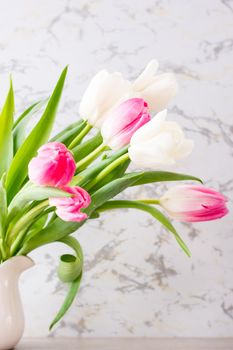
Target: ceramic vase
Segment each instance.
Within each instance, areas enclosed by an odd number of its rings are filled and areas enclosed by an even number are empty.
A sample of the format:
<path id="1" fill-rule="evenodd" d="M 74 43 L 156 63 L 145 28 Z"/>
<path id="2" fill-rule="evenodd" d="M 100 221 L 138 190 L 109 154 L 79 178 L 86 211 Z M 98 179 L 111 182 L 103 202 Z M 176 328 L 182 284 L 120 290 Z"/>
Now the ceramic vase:
<path id="1" fill-rule="evenodd" d="M 21 301 L 18 285 L 18 281 L 21 274 L 26 270 L 33 266 L 34 262 L 28 257 L 24 256 L 15 256 L 6 261 L 0 265 L 0 350 L 6 350 L 13 349 L 22 337 L 24 329 L 24 314 Z"/>

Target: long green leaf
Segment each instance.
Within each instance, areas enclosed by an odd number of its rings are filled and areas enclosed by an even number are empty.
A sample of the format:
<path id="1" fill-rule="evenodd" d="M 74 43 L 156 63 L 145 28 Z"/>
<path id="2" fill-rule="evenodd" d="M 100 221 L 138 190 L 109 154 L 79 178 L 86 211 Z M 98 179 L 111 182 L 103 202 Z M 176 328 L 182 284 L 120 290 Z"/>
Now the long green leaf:
<path id="1" fill-rule="evenodd" d="M 51 197 L 68 197 L 72 195 L 55 187 L 39 186 L 33 184 L 29 184 L 18 193 L 14 198 L 9 206 L 9 216 L 8 220 L 13 216 L 15 216 L 18 210 L 21 210 L 27 204 L 32 201 L 39 201 L 44 200 Z"/>
<path id="2" fill-rule="evenodd" d="M 82 278 L 82 273 L 71 283 L 70 284 L 70 288 L 62 306 L 61 307 L 59 311 L 50 325 L 49 330 L 53 330 L 52 329 L 56 323 L 60 321 L 60 320 L 71 306 L 77 294 L 80 287 L 81 282 Z"/>
<path id="3" fill-rule="evenodd" d="M 106 203 L 99 207 L 97 211 L 99 212 L 113 209 L 124 208 L 132 208 L 144 211 L 148 213 L 154 217 L 156 219 L 168 230 L 173 234 L 177 242 L 184 252 L 185 252 L 190 258 L 191 254 L 187 246 L 180 236 L 174 227 L 165 215 L 156 208 L 150 205 L 142 203 L 137 201 L 119 200 L 113 201 L 115 200 L 107 202 Z"/>
<path id="4" fill-rule="evenodd" d="M 20 252 L 22 254 L 27 254 L 31 251 L 41 246 L 63 238 L 80 228 L 86 221 L 83 221 L 78 223 L 74 222 L 63 222 L 60 218 L 56 218 L 53 222 L 46 227 L 36 235 L 31 238 L 29 236 L 26 240 Z M 135 181 L 140 177 L 140 173 L 135 174 L 128 174 L 107 184 L 92 195 L 92 200 L 91 205 L 86 209 L 82 211 L 86 212 L 90 216 L 96 209 L 110 199 L 114 197 L 128 187 Z"/>
<path id="5" fill-rule="evenodd" d="M 66 128 L 54 136 L 51 140 L 51 142 L 60 142 L 68 146 L 69 144 L 78 133 L 82 131 L 86 124 L 83 120 L 79 120 L 76 122 L 71 124 Z"/>
<path id="6" fill-rule="evenodd" d="M 77 162 L 84 158 L 85 157 L 101 144 L 103 141 L 102 137 L 100 133 L 97 133 L 96 135 L 88 140 L 77 146 L 72 149 L 72 153 L 74 154 L 75 161 Z"/>
<path id="7" fill-rule="evenodd" d="M 2 110 L 0 114 L 0 176 L 2 176 L 4 172 L 6 172 L 8 169 L 12 160 L 13 156 L 13 139 L 12 130 L 14 119 L 14 93 L 12 84 L 11 80 L 9 91 L 4 105 Z"/>
<path id="8" fill-rule="evenodd" d="M 8 200 L 11 201 L 11 200 L 21 187 L 27 175 L 28 165 L 33 156 L 35 155 L 37 150 L 41 145 L 47 141 L 51 132 L 55 118 L 58 105 L 62 92 L 67 72 L 67 68 L 65 68 L 62 73 L 44 112 L 41 118 L 37 124 L 33 129 L 22 145 L 17 152 L 12 162 L 11 166 L 7 175 L 6 184 L 8 195 L 9 195 Z"/>
<path id="9" fill-rule="evenodd" d="M 7 215 L 7 198 L 5 186 L 5 174 L 4 174 L 1 179 L 0 184 L 0 238 L 2 238 L 3 240 L 5 233 L 5 227 Z"/>
<path id="10" fill-rule="evenodd" d="M 156 182 L 175 181 L 181 181 L 188 180 L 197 181 L 202 183 L 202 180 L 199 178 L 191 175 L 175 173 L 171 172 L 161 171 L 143 171 L 143 173 L 141 177 L 136 182 L 132 184 L 132 186 L 136 186 L 145 184 L 150 183 Z"/>
<path id="11" fill-rule="evenodd" d="M 27 234 L 34 235 L 38 232 L 42 230 L 46 223 L 48 219 L 50 213 L 48 209 L 48 213 L 47 214 L 44 212 L 41 213 L 41 216 L 38 216 L 38 217 L 33 223 L 30 228 L 30 229 Z"/>
<path id="12" fill-rule="evenodd" d="M 59 241 L 71 247 L 75 251 L 76 257 L 72 255 L 64 255 L 61 257 L 60 264 L 58 270 L 58 274 L 60 278 L 63 282 L 70 282 L 70 288 L 66 297 L 60 309 L 49 327 L 50 331 L 56 323 L 63 317 L 72 304 L 76 296 L 79 289 L 82 277 L 83 259 L 83 252 L 81 247 L 78 241 L 73 237 L 67 237 Z"/>
<path id="13" fill-rule="evenodd" d="M 126 160 L 106 176 L 105 177 L 102 181 L 98 182 L 95 186 L 91 188 L 91 191 L 94 192 L 98 190 L 98 189 L 102 187 L 109 182 L 110 182 L 114 180 L 123 176 L 128 167 L 130 163 L 130 160 Z"/>
<path id="14" fill-rule="evenodd" d="M 111 155 L 105 159 L 92 166 L 91 166 L 77 174 L 72 180 L 72 184 L 74 185 L 78 185 L 82 187 L 84 187 L 101 171 L 108 165 L 110 164 L 119 157 L 125 153 L 126 153 L 127 149 L 128 148 L 123 148 Z"/>
<path id="15" fill-rule="evenodd" d="M 91 212 L 106 202 L 110 199 L 114 197 L 118 194 L 125 190 L 127 187 L 132 186 L 132 184 L 140 178 L 141 174 L 137 173 L 138 174 L 127 174 L 120 178 L 108 183 L 104 186 L 96 191 L 92 196 L 92 200 L 91 204 L 88 208 L 88 213 Z"/>
<path id="16" fill-rule="evenodd" d="M 64 282 L 71 282 L 77 278 L 80 274 L 82 270 L 83 266 L 83 253 L 80 244 L 75 237 L 69 236 L 59 240 L 59 241 L 67 245 L 72 248 L 75 252 L 76 256 L 69 254 L 62 255 L 60 258 L 60 261 L 58 269 L 58 275 L 61 281 Z"/>
<path id="17" fill-rule="evenodd" d="M 26 126 L 29 119 L 31 117 L 36 113 L 43 107 L 47 100 L 43 100 L 45 101 L 39 101 L 34 103 L 21 114 L 18 118 L 14 124 L 13 129 L 14 152 L 14 154 L 15 154 L 25 139 L 26 131 Z"/>

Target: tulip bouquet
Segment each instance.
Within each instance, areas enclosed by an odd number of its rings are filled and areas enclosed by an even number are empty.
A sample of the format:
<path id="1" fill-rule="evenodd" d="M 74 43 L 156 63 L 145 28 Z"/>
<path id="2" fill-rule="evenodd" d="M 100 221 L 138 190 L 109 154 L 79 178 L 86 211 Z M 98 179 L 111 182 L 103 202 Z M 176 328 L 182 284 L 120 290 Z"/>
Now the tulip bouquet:
<path id="1" fill-rule="evenodd" d="M 16 255 L 26 255 L 40 246 L 55 242 L 62 242 L 74 251 L 74 255 L 66 254 L 61 257 L 58 269 L 58 275 L 61 281 L 69 283 L 68 293 L 62 306 L 52 323 L 51 327 L 61 319 L 72 303 L 79 289 L 83 271 L 83 252 L 78 240 L 71 234 L 79 229 L 88 220 L 97 219 L 103 212 L 120 208 L 132 208 L 145 211 L 157 220 L 169 231 L 186 254 L 191 255 L 188 248 L 164 212 L 170 217 L 182 221 L 191 222 L 212 220 L 223 217 L 227 213 L 226 198 L 215 190 L 204 187 L 200 179 L 193 176 L 160 170 L 164 166 L 170 166 L 190 153 L 193 147 L 193 142 L 185 137 L 181 127 L 174 121 L 167 121 L 165 107 L 177 91 L 177 82 L 172 74 L 156 75 L 158 63 L 153 59 L 134 83 L 127 80 L 119 73 L 110 73 L 104 70 L 100 72 L 92 79 L 80 103 L 80 118 L 51 138 L 50 137 L 58 105 L 62 92 L 68 68 L 63 71 L 49 100 L 37 102 L 30 106 L 14 121 L 14 95 L 12 82 L 0 116 L 0 263 Z M 172 187 L 160 198 L 147 198 L 131 200 L 111 199 L 129 187 L 166 181 L 185 181 L 190 180 L 199 184 L 184 184 Z M 29 133 L 25 133 L 26 125 L 32 116 L 42 109 L 41 118 Z M 133 172 L 128 169 L 131 161 L 138 170 Z M 157 113 L 153 118 L 151 113 Z"/>

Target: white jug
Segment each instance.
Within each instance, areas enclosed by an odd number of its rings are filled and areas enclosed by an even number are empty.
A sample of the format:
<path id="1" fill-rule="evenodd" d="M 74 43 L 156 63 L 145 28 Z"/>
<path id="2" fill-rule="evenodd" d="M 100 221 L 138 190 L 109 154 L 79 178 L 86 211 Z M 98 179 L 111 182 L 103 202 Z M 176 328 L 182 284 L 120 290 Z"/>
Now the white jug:
<path id="1" fill-rule="evenodd" d="M 14 348 L 21 338 L 23 334 L 24 328 L 24 315 L 20 296 L 18 286 L 18 281 L 21 273 L 33 266 L 34 266 L 34 262 L 28 257 L 24 256 L 15 256 L 6 261 L 0 265 L 0 350 L 8 350 Z"/>

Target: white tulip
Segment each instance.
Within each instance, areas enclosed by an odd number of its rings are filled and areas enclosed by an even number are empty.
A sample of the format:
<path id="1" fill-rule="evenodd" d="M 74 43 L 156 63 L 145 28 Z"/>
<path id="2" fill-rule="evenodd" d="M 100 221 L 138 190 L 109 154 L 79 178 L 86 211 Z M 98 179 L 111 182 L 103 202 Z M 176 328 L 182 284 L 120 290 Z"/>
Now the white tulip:
<path id="1" fill-rule="evenodd" d="M 121 74 L 116 72 L 114 73 L 110 73 L 106 70 L 102 70 L 94 76 L 86 90 L 81 101 L 79 110 L 80 114 L 83 119 L 88 121 L 92 126 L 101 127 L 102 124 L 106 116 L 110 111 L 114 107 L 119 103 L 131 95 L 132 86 L 129 81 L 125 80 Z"/>
<path id="2" fill-rule="evenodd" d="M 164 109 L 173 97 L 177 94 L 178 88 L 177 82 L 175 76 L 171 73 L 167 73 L 156 75 L 158 67 L 158 62 L 155 60 L 151 60 L 148 64 L 144 71 L 138 77 L 133 84 L 133 89 L 136 95 L 144 99 L 148 104 L 150 110 L 158 112 Z"/>
<path id="3" fill-rule="evenodd" d="M 176 122 L 170 121 L 166 121 L 166 117 L 167 111 L 165 110 L 156 115 L 153 119 L 136 131 L 132 137 L 130 142 L 129 153 L 130 158 L 136 166 L 147 168 L 156 168 L 160 166 L 175 164 L 176 160 L 183 158 L 191 153 L 193 146 L 193 140 L 185 139 L 184 134 L 180 126 Z"/>

